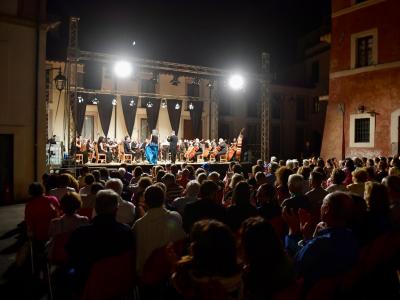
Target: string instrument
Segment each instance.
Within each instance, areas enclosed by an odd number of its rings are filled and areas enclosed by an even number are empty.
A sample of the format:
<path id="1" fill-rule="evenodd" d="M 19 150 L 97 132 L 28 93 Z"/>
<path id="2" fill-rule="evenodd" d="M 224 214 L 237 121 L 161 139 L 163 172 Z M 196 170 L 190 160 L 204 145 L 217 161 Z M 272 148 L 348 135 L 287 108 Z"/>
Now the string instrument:
<path id="1" fill-rule="evenodd" d="M 189 159 L 191 157 L 189 157 L 193 151 L 194 150 L 194 146 L 189 146 L 184 155 L 185 158 Z"/>
<path id="2" fill-rule="evenodd" d="M 236 143 L 232 143 L 228 150 L 227 155 L 227 161 L 233 160 L 231 159 L 234 157 L 237 150 L 237 145 Z"/>
<path id="3" fill-rule="evenodd" d="M 199 150 L 199 146 L 197 144 L 196 146 L 192 146 L 192 150 L 188 153 L 188 157 L 189 159 L 193 159 L 198 151 Z"/>
<path id="4" fill-rule="evenodd" d="M 216 146 L 212 152 L 213 157 L 215 157 L 218 153 L 219 152 L 221 151 L 221 146 Z"/>
<path id="5" fill-rule="evenodd" d="M 237 139 L 236 151 L 235 158 L 238 161 L 240 161 L 241 155 L 242 145 L 244 134 L 244 128 L 242 128 Z"/>
<path id="6" fill-rule="evenodd" d="M 212 147 L 207 147 L 209 148 L 205 148 L 203 152 L 203 158 L 208 158 L 209 156 L 212 151 Z"/>

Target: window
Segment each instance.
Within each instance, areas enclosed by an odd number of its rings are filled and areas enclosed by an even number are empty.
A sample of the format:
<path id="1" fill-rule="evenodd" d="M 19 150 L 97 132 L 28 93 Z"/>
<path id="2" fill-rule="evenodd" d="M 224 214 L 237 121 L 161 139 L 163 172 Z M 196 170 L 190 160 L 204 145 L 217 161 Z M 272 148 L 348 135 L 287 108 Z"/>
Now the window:
<path id="1" fill-rule="evenodd" d="M 297 96 L 296 99 L 296 119 L 299 121 L 304 121 L 305 119 L 305 97 L 303 96 Z"/>
<path id="2" fill-rule="evenodd" d="M 271 112 L 271 117 L 274 119 L 280 119 L 281 117 L 281 103 L 283 99 L 283 96 L 274 94 L 276 95 L 272 95 L 271 100 L 271 108 L 270 106 Z"/>
<path id="3" fill-rule="evenodd" d="M 148 124 L 147 119 L 141 119 L 140 126 L 140 138 L 141 142 L 143 142 L 148 138 L 150 137 L 150 131 L 148 127 Z"/>
<path id="4" fill-rule="evenodd" d="M 370 30 L 353 34 L 351 37 L 351 68 L 356 68 L 367 67 L 378 63 L 378 32 L 376 28 Z"/>
<path id="5" fill-rule="evenodd" d="M 187 96 L 194 97 L 199 97 L 199 85 L 195 84 L 187 84 Z"/>
<path id="6" fill-rule="evenodd" d="M 88 139 L 90 139 L 92 142 L 94 139 L 94 116 L 90 115 L 86 115 L 84 119 L 83 127 L 82 132 L 82 137 Z"/>
<path id="7" fill-rule="evenodd" d="M 311 82 L 314 83 L 318 83 L 319 81 L 319 61 L 315 61 L 312 63 L 311 70 Z"/>
<path id="8" fill-rule="evenodd" d="M 277 156 L 279 157 L 280 155 L 281 145 L 281 139 L 280 126 L 278 125 L 272 125 L 271 128 L 271 155 Z"/>
<path id="9" fill-rule="evenodd" d="M 350 115 L 350 147 L 374 147 L 375 123 L 375 117 L 367 113 L 365 114 L 356 114 Z"/>
<path id="10" fill-rule="evenodd" d="M 362 67 L 369 66 L 373 64 L 373 37 L 371 36 L 365 36 L 367 37 L 358 38 L 357 41 L 357 58 L 356 67 Z"/>
<path id="11" fill-rule="evenodd" d="M 141 92 L 144 93 L 155 93 L 155 85 L 153 80 L 151 79 L 142 79 L 141 82 Z"/>

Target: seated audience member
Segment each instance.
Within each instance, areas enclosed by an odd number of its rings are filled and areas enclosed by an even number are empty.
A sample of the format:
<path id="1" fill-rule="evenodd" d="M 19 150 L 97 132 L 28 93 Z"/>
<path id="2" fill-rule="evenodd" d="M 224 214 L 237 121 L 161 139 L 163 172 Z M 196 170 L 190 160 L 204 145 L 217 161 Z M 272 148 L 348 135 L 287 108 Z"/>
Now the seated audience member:
<path id="1" fill-rule="evenodd" d="M 310 175 L 310 191 L 309 191 L 304 195 L 308 198 L 311 208 L 311 210 L 318 218 L 320 214 L 320 208 L 322 204 L 322 202 L 324 198 L 328 193 L 325 189 L 322 188 L 322 184 L 324 179 L 324 175 L 323 174 L 319 172 L 313 171 Z"/>
<path id="2" fill-rule="evenodd" d="M 107 182 L 110 178 L 109 170 L 106 168 L 102 168 L 98 171 L 100 171 L 100 178 L 102 181 Z"/>
<path id="3" fill-rule="evenodd" d="M 70 182 L 70 177 L 66 174 L 62 174 L 58 176 L 57 181 L 57 188 L 50 190 L 49 194 L 56 197 L 58 200 L 59 202 L 63 196 L 68 192 L 75 192 L 75 189 L 68 186 Z"/>
<path id="4" fill-rule="evenodd" d="M 132 169 L 125 163 L 122 163 L 121 166 L 121 168 L 125 170 L 125 171 L 121 179 L 123 182 L 124 186 L 127 185 L 129 185 L 132 178 L 133 178 L 133 174 L 131 172 Z M 122 174 L 123 172 L 123 170 L 121 170 Z M 120 172 L 120 170 L 118 171 Z M 121 173 L 120 174 L 121 176 Z"/>
<path id="5" fill-rule="evenodd" d="M 105 182 L 101 180 L 100 171 L 98 170 L 94 170 L 93 169 L 92 174 L 95 178 L 95 182 L 98 182 L 101 183 L 104 187 L 105 183 Z"/>
<path id="6" fill-rule="evenodd" d="M 207 174 L 205 173 L 199 173 L 196 178 L 199 183 L 202 184 L 203 181 L 207 180 Z"/>
<path id="7" fill-rule="evenodd" d="M 332 184 L 326 188 L 326 190 L 329 194 L 330 193 L 337 191 L 347 191 L 346 187 L 343 185 L 343 181 L 344 181 L 346 175 L 345 175 L 344 171 L 338 168 L 336 169 L 334 169 L 332 173 L 330 178 Z"/>
<path id="8" fill-rule="evenodd" d="M 69 258 L 69 264 L 71 268 L 70 274 L 73 276 L 73 281 L 77 283 L 77 288 L 82 288 L 90 271 L 93 264 L 103 258 L 115 256 L 134 250 L 134 242 L 133 235 L 129 226 L 116 221 L 116 215 L 120 198 L 118 194 L 111 189 L 99 191 L 96 196 L 96 203 L 95 210 L 97 215 L 92 221 L 92 223 L 78 228 L 72 233 L 68 242 L 65 248 Z"/>
<path id="9" fill-rule="evenodd" d="M 303 180 L 304 180 L 302 176 L 297 174 L 293 174 L 289 176 L 288 182 L 288 186 L 290 193 L 291 197 L 286 199 L 282 202 L 281 206 L 284 207 L 294 210 L 296 213 L 299 208 L 307 209 L 310 209 L 310 203 L 309 199 L 305 196 L 304 197 L 303 189 L 304 183 L 303 185 Z"/>
<path id="10" fill-rule="evenodd" d="M 256 186 L 256 179 L 255 177 L 258 172 L 259 172 L 263 173 L 264 169 L 265 168 L 258 166 L 260 165 L 254 165 L 253 167 L 252 165 L 252 170 L 251 177 L 248 181 L 249 184 L 254 187 Z"/>
<path id="11" fill-rule="evenodd" d="M 90 174 L 89 169 L 89 167 L 87 166 L 83 166 L 80 171 L 80 176 L 78 177 L 78 181 L 79 187 L 80 189 L 84 187 L 86 185 L 85 180 L 86 175 Z"/>
<path id="12" fill-rule="evenodd" d="M 244 180 L 244 177 L 240 174 L 233 174 L 228 186 L 225 190 L 224 192 L 224 196 L 223 203 L 225 207 L 230 206 L 232 202 L 232 198 L 233 192 L 235 188 L 238 183 Z"/>
<path id="13" fill-rule="evenodd" d="M 30 196 L 25 208 L 25 220 L 27 227 L 28 234 L 34 241 L 43 242 L 47 241 L 49 237 L 49 228 L 51 220 L 59 216 L 59 202 L 57 198 L 53 196 L 45 196 L 43 187 L 39 182 L 35 182 L 30 184 L 28 192 Z"/>
<path id="14" fill-rule="evenodd" d="M 176 212 L 167 210 L 164 206 L 164 191 L 158 186 L 154 185 L 146 188 L 144 195 L 145 202 L 148 209 L 143 217 L 137 220 L 134 224 L 132 228 L 136 244 L 136 269 L 139 275 L 141 274 L 146 261 L 150 256 L 154 250 L 166 245 L 170 242 L 174 242 L 182 239 L 185 237 L 185 233 L 182 227 L 182 220 L 180 215 Z"/>
<path id="15" fill-rule="evenodd" d="M 256 194 L 257 206 L 258 214 L 266 220 L 270 220 L 276 217 L 281 215 L 281 207 L 279 206 L 276 194 L 276 190 L 272 184 L 262 184 L 258 189 Z"/>
<path id="16" fill-rule="evenodd" d="M 242 181 L 237 184 L 234 188 L 232 198 L 233 202 L 231 206 L 227 208 L 226 213 L 226 223 L 231 229 L 235 233 L 239 229 L 242 222 L 248 218 L 258 215 L 257 209 L 251 205 L 250 200 L 252 196 L 250 185 L 246 182 Z"/>
<path id="17" fill-rule="evenodd" d="M 345 166 L 343 170 L 344 171 L 346 176 L 344 182 L 342 183 L 346 186 L 352 183 L 353 181 L 353 177 L 352 173 L 355 169 L 354 163 L 352 159 L 348 158 L 346 158 L 346 159 L 344 162 Z"/>
<path id="18" fill-rule="evenodd" d="M 116 221 L 125 224 L 132 225 L 134 221 L 135 217 L 135 206 L 130 202 L 126 201 L 121 198 L 122 188 L 123 190 L 123 185 L 121 180 L 117 178 L 110 178 L 106 183 L 105 187 L 106 189 L 110 189 L 117 193 L 120 196 L 118 202 L 118 207 L 116 215 Z"/>
<path id="19" fill-rule="evenodd" d="M 69 181 L 68 185 L 69 187 L 74 189 L 74 191 L 78 193 L 79 191 L 79 184 L 77 180 L 71 172 L 72 171 L 67 171 L 64 173 L 62 173 L 68 176 L 69 177 Z"/>
<path id="20" fill-rule="evenodd" d="M 243 299 L 254 300 L 271 299 L 274 294 L 287 288 L 295 282 L 295 275 L 293 263 L 286 253 L 280 239 L 275 232 L 272 226 L 261 217 L 254 217 L 248 219 L 243 222 L 240 230 L 240 244 L 243 255 L 242 259 L 244 264 L 243 277 Z"/>
<path id="21" fill-rule="evenodd" d="M 400 177 L 396 176 L 390 175 L 383 180 L 383 184 L 387 187 L 389 199 L 390 207 L 390 215 L 391 221 L 395 229 L 400 229 Z"/>
<path id="22" fill-rule="evenodd" d="M 286 246 L 292 253 L 296 248 L 299 249 L 295 257 L 296 265 L 298 276 L 304 279 L 304 288 L 306 292 L 314 283 L 321 279 L 334 276 L 348 272 L 357 260 L 358 256 L 358 246 L 351 230 L 346 227 L 353 210 L 353 203 L 350 196 L 342 192 L 334 192 L 326 196 L 321 207 L 321 222 L 317 228 L 319 230 L 313 239 L 313 228 L 307 226 L 302 224 L 303 241 L 298 242 L 301 237 L 298 217 L 284 209 L 284 218 L 289 226 L 289 234 L 286 238 Z"/>
<path id="23" fill-rule="evenodd" d="M 79 193 L 81 197 L 85 197 L 89 195 L 91 190 L 92 185 L 95 181 L 95 177 L 91 174 L 89 172 L 84 178 L 84 185 L 79 191 Z"/>
<path id="24" fill-rule="evenodd" d="M 195 223 L 190 235 L 191 241 L 190 251 L 191 255 L 182 258 L 177 264 L 176 271 L 171 278 L 175 289 L 186 299 L 240 299 L 241 276 L 237 262 L 235 238 L 227 226 L 220 222 L 215 220 L 203 220 Z"/>
<path id="25" fill-rule="evenodd" d="M 169 205 L 177 198 L 182 196 L 183 190 L 184 190 L 182 186 L 176 183 L 176 177 L 172 174 L 166 174 L 162 179 L 163 183 L 165 184 L 167 188 L 166 195 L 166 203 Z"/>
<path id="26" fill-rule="evenodd" d="M 186 188 L 187 183 L 190 181 L 190 172 L 188 168 L 186 168 L 182 170 L 181 175 L 179 180 L 177 180 L 177 184 L 183 187 L 184 188 Z"/>
<path id="27" fill-rule="evenodd" d="M 304 183 L 303 192 L 305 193 L 309 191 L 310 189 L 309 180 L 311 172 L 311 169 L 308 167 L 303 166 L 298 169 L 297 174 L 302 175 L 304 180 L 303 183 Z"/>
<path id="28" fill-rule="evenodd" d="M 60 203 L 61 209 L 63 211 L 64 215 L 58 218 L 53 219 L 50 224 L 49 231 L 49 237 L 54 239 L 59 235 L 65 233 L 70 233 L 79 227 L 83 225 L 88 223 L 88 218 L 77 214 L 78 209 L 80 209 L 82 204 L 79 194 L 73 192 L 69 192 L 63 196 Z M 49 246 L 49 258 L 52 254 L 53 244 L 53 240 L 51 240 Z"/>
<path id="29" fill-rule="evenodd" d="M 266 177 L 265 173 L 261 172 L 257 172 L 255 176 L 256 184 L 254 187 L 257 188 L 261 185 L 265 183 L 266 183 Z"/>
<path id="30" fill-rule="evenodd" d="M 187 204 L 184 209 L 183 220 L 183 226 L 186 232 L 190 232 L 192 227 L 195 222 L 204 219 L 215 219 L 221 221 L 225 221 L 225 209 L 218 203 L 217 198 L 218 186 L 214 182 L 209 180 L 204 180 L 200 187 L 200 200 Z"/>
<path id="31" fill-rule="evenodd" d="M 389 171 L 389 176 L 400 176 L 400 161 L 399 157 L 394 157 L 391 164 L 392 166 Z"/>
<path id="32" fill-rule="evenodd" d="M 270 162 L 272 163 L 268 164 L 266 178 L 266 183 L 272 184 L 273 185 L 275 183 L 276 179 L 275 173 L 279 166 L 276 162 Z"/>
<path id="33" fill-rule="evenodd" d="M 180 213 L 181 217 L 183 215 L 184 209 L 186 205 L 186 204 L 197 201 L 200 189 L 200 185 L 197 180 L 191 180 L 186 186 L 186 188 L 184 192 L 184 196 L 182 197 L 177 198 L 173 201 L 172 206 L 176 211 Z"/>
<path id="34" fill-rule="evenodd" d="M 385 158 L 382 157 L 379 162 L 378 165 L 376 174 L 376 178 L 377 182 L 381 182 L 384 177 L 388 176 L 388 166 Z"/>
<path id="35" fill-rule="evenodd" d="M 96 182 L 91 185 L 90 193 L 85 197 L 82 197 L 82 208 L 95 208 L 95 201 L 97 192 L 104 189 L 104 187 L 101 183 L 97 182 Z"/>
<path id="36" fill-rule="evenodd" d="M 280 167 L 276 172 L 275 174 L 276 178 L 275 187 L 276 185 L 277 194 L 277 198 L 279 203 L 282 204 L 282 202 L 286 199 L 290 197 L 290 195 L 288 185 L 288 177 L 294 173 L 288 168 L 284 167 Z"/>
<path id="37" fill-rule="evenodd" d="M 143 169 L 139 166 L 136 166 L 133 172 L 133 176 L 130 182 L 130 184 L 137 184 L 143 173 Z"/>
<path id="38" fill-rule="evenodd" d="M 365 170 L 365 169 L 360 168 L 355 170 L 352 174 L 353 174 L 353 183 L 348 185 L 346 187 L 348 191 L 362 197 L 364 196 L 365 186 L 365 182 L 366 182 L 368 178 L 368 174 Z"/>
<path id="39" fill-rule="evenodd" d="M 157 182 L 162 182 L 162 178 L 167 174 L 166 171 L 162 170 L 160 170 L 159 172 L 158 170 L 155 180 Z"/>

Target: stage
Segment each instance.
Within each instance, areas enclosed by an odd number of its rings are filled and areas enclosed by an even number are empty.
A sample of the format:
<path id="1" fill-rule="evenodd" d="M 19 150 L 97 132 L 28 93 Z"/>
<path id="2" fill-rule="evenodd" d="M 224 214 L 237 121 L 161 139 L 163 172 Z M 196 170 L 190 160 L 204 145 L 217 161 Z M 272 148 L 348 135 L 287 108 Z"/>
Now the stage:
<path id="1" fill-rule="evenodd" d="M 122 165 L 126 165 L 129 172 L 132 172 L 138 165 L 142 168 L 144 172 L 149 173 L 154 165 L 144 162 L 135 163 L 135 162 L 131 164 L 127 163 L 120 163 L 113 162 L 109 163 L 92 163 L 69 165 L 65 164 L 62 166 L 52 166 L 50 169 L 57 173 L 60 173 L 64 171 L 69 171 L 77 176 L 79 176 L 80 171 L 83 166 L 87 166 L 90 170 L 94 170 L 103 168 L 107 168 L 109 170 L 118 170 Z M 229 162 L 190 162 L 178 161 L 174 163 L 180 167 L 184 164 L 193 166 L 196 169 L 204 165 L 204 164 L 208 164 L 208 172 L 216 171 L 223 177 L 228 169 L 229 165 Z M 248 162 L 242 162 L 240 163 L 243 168 L 243 173 L 246 178 L 247 174 L 252 172 L 251 171 L 252 164 Z M 164 166 L 171 163 L 168 161 L 159 161 L 156 166 Z"/>

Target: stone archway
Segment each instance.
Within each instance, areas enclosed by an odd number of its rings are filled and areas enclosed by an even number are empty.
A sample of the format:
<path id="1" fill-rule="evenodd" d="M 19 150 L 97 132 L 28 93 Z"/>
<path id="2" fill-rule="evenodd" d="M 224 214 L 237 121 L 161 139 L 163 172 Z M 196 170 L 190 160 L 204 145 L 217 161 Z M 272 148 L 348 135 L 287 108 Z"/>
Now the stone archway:
<path id="1" fill-rule="evenodd" d="M 400 142 L 400 108 L 391 113 L 391 124 L 390 126 L 391 130 L 390 134 L 391 146 L 391 154 L 394 155 L 398 154 L 400 151 L 400 146 L 399 148 Z"/>

